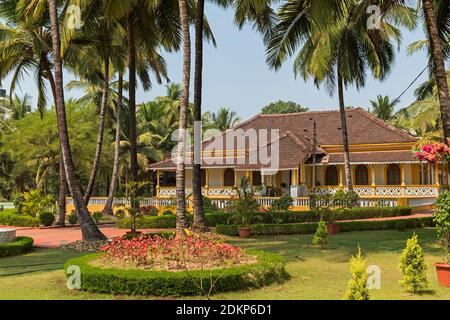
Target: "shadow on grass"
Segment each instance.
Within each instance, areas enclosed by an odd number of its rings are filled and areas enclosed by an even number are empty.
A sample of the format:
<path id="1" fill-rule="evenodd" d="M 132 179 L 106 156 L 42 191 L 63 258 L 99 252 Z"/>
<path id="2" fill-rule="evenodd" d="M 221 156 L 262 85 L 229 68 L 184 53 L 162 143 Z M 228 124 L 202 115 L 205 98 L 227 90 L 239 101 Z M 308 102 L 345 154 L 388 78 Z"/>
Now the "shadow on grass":
<path id="1" fill-rule="evenodd" d="M 72 253 L 66 252 L 60 249 L 50 249 L 36 248 L 32 251 L 23 255 L 10 257 L 0 258 L 0 276 L 8 276 L 17 275 L 41 271 L 48 271 L 62 269 L 66 261 L 81 254 L 77 253 Z"/>
<path id="2" fill-rule="evenodd" d="M 337 262 L 348 263 L 351 256 L 355 254 L 359 244 L 365 255 L 376 254 L 400 254 L 406 244 L 406 240 L 411 237 L 413 233 L 418 234 L 420 243 L 426 254 L 439 255 L 443 252 L 437 241 L 435 230 L 431 228 L 425 228 L 423 229 L 400 231 L 392 230 L 355 232 L 341 233 L 337 235 L 328 237 L 328 244 L 325 250 L 312 245 L 312 235 L 269 236 L 259 237 L 243 240 L 232 238 L 228 242 L 245 248 L 249 248 L 270 251 L 284 256 L 287 262 L 318 258 L 326 262 L 336 263 Z"/>

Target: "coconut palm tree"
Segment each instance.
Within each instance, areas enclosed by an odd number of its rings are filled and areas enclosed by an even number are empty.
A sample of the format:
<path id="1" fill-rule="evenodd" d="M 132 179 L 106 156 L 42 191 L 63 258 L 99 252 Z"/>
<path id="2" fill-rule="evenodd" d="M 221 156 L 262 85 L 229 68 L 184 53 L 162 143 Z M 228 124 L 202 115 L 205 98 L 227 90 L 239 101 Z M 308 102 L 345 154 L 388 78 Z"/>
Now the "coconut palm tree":
<path id="1" fill-rule="evenodd" d="M 448 138 L 450 138 L 450 103 L 447 79 L 446 77 L 445 58 L 449 53 L 450 47 L 449 43 L 450 31 L 450 7 L 447 1 L 443 1 L 421 0 L 421 10 L 425 19 L 425 24 L 427 32 L 430 57 L 430 65 L 437 82 L 440 110 L 445 142 L 448 143 Z M 384 9 L 405 4 L 406 0 L 389 0 L 384 2 Z M 423 42 L 421 44 L 416 42 L 415 46 L 423 46 L 427 44 Z"/>
<path id="2" fill-rule="evenodd" d="M 189 20 L 188 5 L 186 0 L 179 0 L 179 13 L 181 25 L 183 44 L 183 72 L 182 93 L 180 103 L 179 128 L 178 139 L 176 171 L 176 227 L 177 235 L 184 235 L 184 229 L 186 226 L 186 211 L 185 188 L 185 164 L 186 128 L 187 124 L 186 115 L 189 102 L 190 73 L 191 71 L 191 40 L 189 28 Z"/>
<path id="3" fill-rule="evenodd" d="M 393 118 L 395 105 L 398 104 L 398 100 L 391 101 L 389 97 L 390 96 L 387 96 L 377 95 L 377 99 L 376 101 L 372 100 L 370 102 L 373 108 L 372 113 L 382 120 L 388 121 L 392 119 Z"/>
<path id="4" fill-rule="evenodd" d="M 47 101 L 46 88 L 46 81 L 50 83 L 53 98 L 56 104 L 56 93 L 55 82 L 51 71 L 52 67 L 51 59 L 52 49 L 50 30 L 39 25 L 48 25 L 46 20 L 40 23 L 27 23 L 24 18 L 17 14 L 18 0 L 2 0 L 0 3 L 0 15 L 9 25 L 0 25 L 0 61 L 0 80 L 10 73 L 13 73 L 10 89 L 10 98 L 12 99 L 15 88 L 22 79 L 23 74 L 29 72 L 34 73 L 36 77 L 38 92 L 37 106 L 42 115 L 46 108 Z M 60 175 L 59 184 L 58 207 L 59 216 L 57 224 L 64 225 L 66 206 L 66 202 L 67 186 L 62 155 L 62 151 L 60 151 L 59 161 Z"/>
<path id="5" fill-rule="evenodd" d="M 89 213 L 88 209 L 81 192 L 79 182 L 75 175 L 75 169 L 72 157 L 67 126 L 65 108 L 62 59 L 61 54 L 61 44 L 59 28 L 58 8 L 55 0 L 48 0 L 48 5 L 51 27 L 51 34 L 54 57 L 56 102 L 55 103 L 56 107 L 59 136 L 61 146 L 65 172 L 68 185 L 73 198 L 75 206 L 81 226 L 82 236 L 85 241 L 97 240 L 107 239 L 97 227 Z"/>
<path id="6" fill-rule="evenodd" d="M 368 30 L 367 25 L 367 17 L 360 14 L 362 5 L 352 1 L 334 6 L 331 15 L 325 22 L 320 18 L 322 14 L 315 11 L 314 5 L 318 5 L 322 1 L 287 1 L 279 10 L 279 20 L 267 42 L 268 52 L 267 61 L 271 67 L 278 69 L 285 60 L 296 52 L 298 47 L 303 44 L 294 62 L 294 70 L 297 75 L 301 75 L 305 80 L 312 76 L 317 86 L 325 82 L 331 94 L 337 89 L 338 93 L 342 135 L 344 151 L 345 177 L 348 189 L 352 190 L 352 184 L 350 164 L 350 157 L 345 108 L 344 89 L 352 84 L 359 88 L 365 85 L 367 69 L 371 70 L 375 78 L 382 80 L 389 73 L 391 65 L 394 59 L 394 49 L 392 41 L 400 42 L 400 31 L 391 22 L 411 28 L 415 27 L 415 17 L 412 9 L 404 6 L 397 6 L 390 9 L 386 14 L 388 18 L 380 24 L 380 30 Z"/>

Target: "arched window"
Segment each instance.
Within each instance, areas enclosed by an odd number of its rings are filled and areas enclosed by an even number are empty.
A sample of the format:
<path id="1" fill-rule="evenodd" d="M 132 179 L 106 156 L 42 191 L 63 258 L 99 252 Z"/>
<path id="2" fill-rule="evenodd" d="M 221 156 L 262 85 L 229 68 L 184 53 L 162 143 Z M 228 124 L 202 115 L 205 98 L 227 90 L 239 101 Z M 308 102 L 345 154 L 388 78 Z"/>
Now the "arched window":
<path id="1" fill-rule="evenodd" d="M 363 165 L 358 165 L 355 170 L 355 185 L 367 185 L 369 184 L 369 180 L 368 175 L 369 177 L 367 166 Z"/>
<path id="2" fill-rule="evenodd" d="M 401 183 L 401 173 L 400 166 L 396 164 L 390 164 L 387 169 L 387 185 L 400 185 Z"/>
<path id="3" fill-rule="evenodd" d="M 235 174 L 233 169 L 226 169 L 224 173 L 224 186 L 234 186 L 235 184 Z"/>
<path id="4" fill-rule="evenodd" d="M 330 166 L 326 168 L 326 172 L 325 173 L 326 177 L 325 178 L 327 187 L 328 186 L 335 186 L 339 184 L 338 173 L 337 167 L 335 166 Z"/>
<path id="5" fill-rule="evenodd" d="M 252 186 L 261 186 L 262 184 L 262 179 L 261 172 L 259 171 L 252 171 Z"/>

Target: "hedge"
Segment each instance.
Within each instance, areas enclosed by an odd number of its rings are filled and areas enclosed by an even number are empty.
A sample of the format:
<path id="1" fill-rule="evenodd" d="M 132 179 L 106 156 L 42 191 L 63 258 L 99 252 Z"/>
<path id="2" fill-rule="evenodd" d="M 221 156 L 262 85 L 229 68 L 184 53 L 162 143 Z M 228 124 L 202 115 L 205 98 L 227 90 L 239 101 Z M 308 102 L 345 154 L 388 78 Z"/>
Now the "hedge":
<path id="1" fill-rule="evenodd" d="M 217 293 L 257 288 L 277 282 L 281 282 L 289 277 L 285 269 L 285 262 L 283 257 L 267 252 L 248 250 L 248 254 L 257 256 L 258 261 L 254 264 L 222 269 L 172 272 L 166 271 L 103 269 L 92 266 L 90 262 L 99 257 L 99 254 L 90 254 L 70 260 L 65 264 L 66 276 L 69 266 L 79 266 L 81 273 L 81 290 L 98 293 L 152 296 L 182 296 L 203 295 L 200 287 L 201 281 L 208 291 L 210 280 L 217 281 L 212 292 Z"/>
<path id="2" fill-rule="evenodd" d="M 33 239 L 28 237 L 17 237 L 15 242 L 3 244 L 0 244 L 0 257 L 2 257 L 13 256 L 22 254 L 31 250 L 33 246 Z"/>
<path id="3" fill-rule="evenodd" d="M 408 207 L 369 207 L 365 208 L 338 209 L 335 216 L 336 220 L 354 220 L 372 218 L 379 218 L 411 215 L 412 210 Z M 253 217 L 254 223 L 272 224 L 274 223 L 278 224 L 314 222 L 320 221 L 321 213 L 317 211 L 301 211 L 297 212 L 290 211 L 286 212 L 270 212 L 256 213 Z M 176 222 L 176 216 L 148 216 L 142 217 L 137 220 L 137 227 L 141 229 L 158 229 L 175 228 Z M 208 226 L 213 227 L 220 225 L 226 225 L 240 222 L 240 220 L 235 213 L 217 213 L 206 213 L 205 218 Z M 118 220 L 117 224 L 118 228 L 125 229 L 130 228 L 130 222 L 129 218 Z M 192 221 L 192 215 L 187 215 L 189 225 Z"/>
<path id="4" fill-rule="evenodd" d="M 176 215 L 163 215 L 161 216 L 147 216 L 141 217 L 137 219 L 137 227 L 140 229 L 168 229 L 176 227 Z M 205 217 L 207 225 L 213 227 L 220 224 L 228 224 L 230 219 L 235 214 L 229 213 L 206 213 Z M 117 221 L 117 227 L 121 229 L 126 229 L 130 228 L 130 218 L 125 218 Z M 192 224 L 192 215 L 187 215 L 188 224 Z"/>
<path id="5" fill-rule="evenodd" d="M 9 209 L 0 212 L 0 225 L 10 226 L 25 227 L 39 227 L 40 223 L 39 219 L 35 217 L 33 217 L 26 215 L 21 215 L 17 214 L 17 210 L 15 209 Z"/>
<path id="6" fill-rule="evenodd" d="M 366 221 L 355 221 L 337 222 L 340 226 L 340 232 L 362 231 L 381 230 L 387 230 L 392 229 L 403 230 L 413 228 L 417 228 L 433 226 L 433 217 L 423 217 L 421 218 L 402 219 L 394 220 L 374 221 L 370 220 Z M 299 224 L 292 223 L 288 224 L 256 224 L 251 226 L 252 235 L 282 235 L 299 234 L 312 234 L 316 231 L 317 223 L 301 223 Z M 216 227 L 216 232 L 223 235 L 234 236 L 238 235 L 238 225 L 220 225 Z"/>

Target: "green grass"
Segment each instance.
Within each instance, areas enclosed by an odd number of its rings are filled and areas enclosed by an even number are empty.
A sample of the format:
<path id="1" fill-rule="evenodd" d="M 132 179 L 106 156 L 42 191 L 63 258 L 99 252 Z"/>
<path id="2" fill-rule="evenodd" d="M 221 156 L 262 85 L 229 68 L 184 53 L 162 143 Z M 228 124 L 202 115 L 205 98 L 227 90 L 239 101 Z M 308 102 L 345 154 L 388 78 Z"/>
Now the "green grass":
<path id="1" fill-rule="evenodd" d="M 213 299 L 341 299 L 344 293 L 350 276 L 349 267 L 350 256 L 354 253 L 359 243 L 367 259 L 368 264 L 380 266 L 382 273 L 382 290 L 370 290 L 372 299 L 450 299 L 450 288 L 438 287 L 433 263 L 443 260 L 443 251 L 437 243 L 434 229 L 421 229 L 416 231 L 424 250 L 429 267 L 428 274 L 431 285 L 430 291 L 420 295 L 406 292 L 398 283 L 400 279 L 398 268 L 401 251 L 405 245 L 406 240 L 414 231 L 378 231 L 345 233 L 329 238 L 328 249 L 322 250 L 310 245 L 313 235 L 259 237 L 254 239 L 242 240 L 230 238 L 229 242 L 246 248 L 261 249 L 280 254 L 286 257 L 287 261 L 286 267 L 292 278 L 283 284 L 250 291 L 215 295 Z M 40 249 L 24 256 L 0 259 L 0 287 L 8 290 L 0 290 L 0 299 L 115 299 L 142 298 L 91 294 L 82 292 L 70 291 L 65 288 L 66 281 L 62 269 L 63 262 L 74 256 L 58 250 Z M 19 275 L 6 275 L 26 271 Z M 46 271 L 46 267 L 58 270 Z M 8 268 L 4 266 L 17 266 Z"/>

